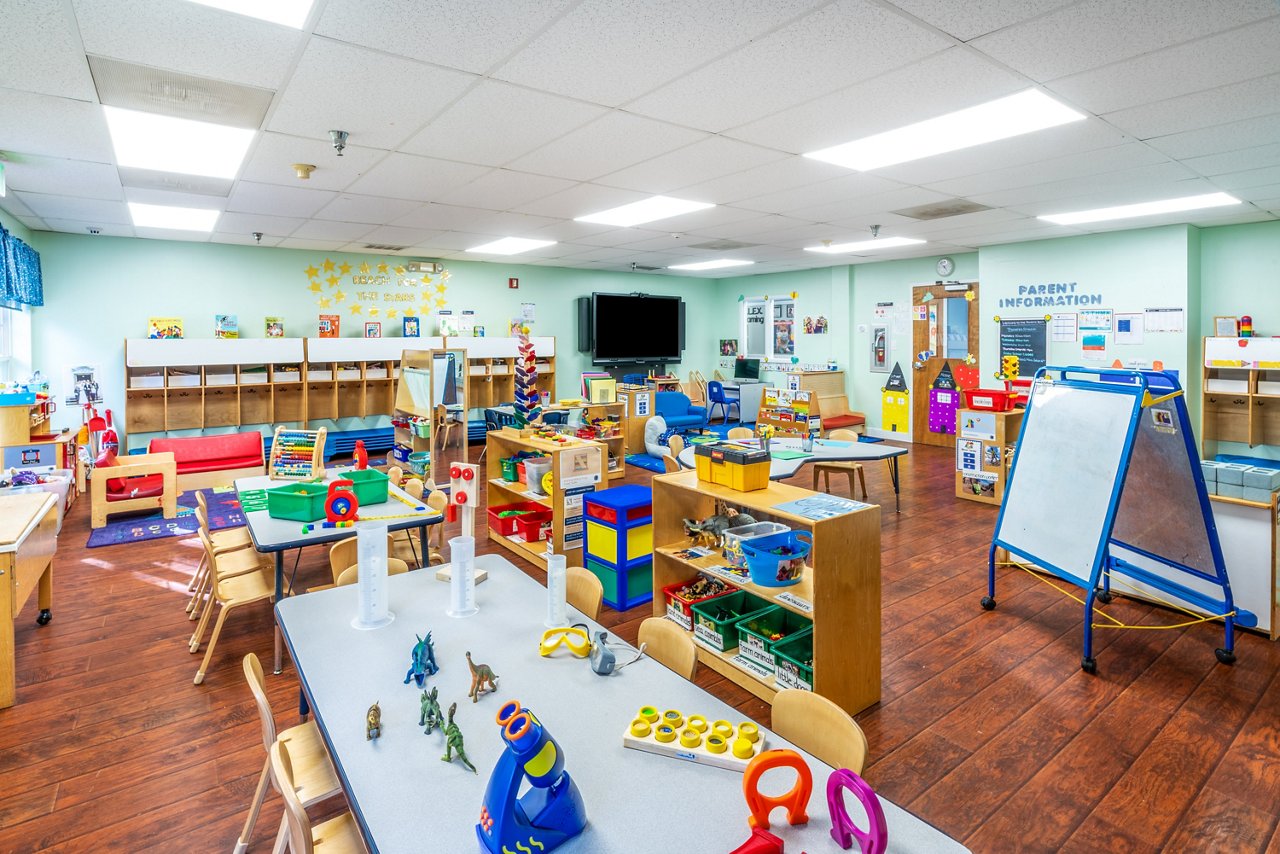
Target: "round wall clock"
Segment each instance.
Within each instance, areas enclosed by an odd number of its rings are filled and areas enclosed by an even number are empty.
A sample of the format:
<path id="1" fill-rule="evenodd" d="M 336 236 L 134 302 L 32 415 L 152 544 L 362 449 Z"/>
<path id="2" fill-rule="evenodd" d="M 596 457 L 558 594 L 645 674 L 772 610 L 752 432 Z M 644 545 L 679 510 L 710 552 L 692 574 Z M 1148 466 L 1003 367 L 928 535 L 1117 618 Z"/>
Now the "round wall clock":
<path id="1" fill-rule="evenodd" d="M 936 266 L 937 274 L 944 277 L 952 274 L 955 269 L 954 261 L 949 257 L 943 257 L 938 260 Z"/>

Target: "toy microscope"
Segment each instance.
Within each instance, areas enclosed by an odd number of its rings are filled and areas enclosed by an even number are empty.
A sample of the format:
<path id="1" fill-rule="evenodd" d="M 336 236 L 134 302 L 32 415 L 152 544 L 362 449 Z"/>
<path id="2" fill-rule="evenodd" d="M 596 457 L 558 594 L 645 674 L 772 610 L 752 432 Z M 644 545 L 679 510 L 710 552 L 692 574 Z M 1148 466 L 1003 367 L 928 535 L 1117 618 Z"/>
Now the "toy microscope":
<path id="1" fill-rule="evenodd" d="M 476 830 L 480 841 L 491 854 L 500 854 L 533 850 L 545 854 L 582 832 L 586 825 L 585 807 L 577 786 L 564 769 L 563 753 L 533 713 L 513 700 L 503 705 L 496 718 L 506 747 L 489 780 Z M 517 797 L 524 776 L 532 786 L 523 797 Z"/>

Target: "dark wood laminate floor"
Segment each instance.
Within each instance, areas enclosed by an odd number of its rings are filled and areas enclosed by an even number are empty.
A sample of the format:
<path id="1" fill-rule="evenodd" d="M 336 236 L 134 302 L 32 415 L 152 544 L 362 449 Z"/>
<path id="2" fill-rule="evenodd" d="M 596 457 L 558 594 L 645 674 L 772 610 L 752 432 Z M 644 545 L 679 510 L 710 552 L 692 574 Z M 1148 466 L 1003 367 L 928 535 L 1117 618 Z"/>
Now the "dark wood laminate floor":
<path id="1" fill-rule="evenodd" d="M 869 465 L 866 473 L 873 500 L 883 501 L 883 700 L 858 717 L 872 745 L 866 776 L 881 793 L 979 851 L 1133 851 L 1280 852 L 1280 648 L 1252 634 L 1240 637 L 1238 665 L 1228 668 L 1214 663 L 1221 629 L 1207 625 L 1168 631 L 1100 631 L 1097 677 L 1079 671 L 1080 617 L 1078 605 L 1016 569 L 1002 575 L 998 611 L 980 610 L 994 509 L 954 499 L 952 453 L 915 446 L 903 468 L 903 513 L 895 515 L 885 466 Z M 264 760 L 256 711 L 241 674 L 239 659 L 252 650 L 267 662 L 273 649 L 269 606 L 247 607 L 229 621 L 204 686 L 191 685 L 198 659 L 186 652 L 185 587 L 199 555 L 197 541 L 164 540 L 87 551 L 88 499 L 82 499 L 66 519 L 56 565 L 54 622 L 37 629 L 31 604 L 17 621 L 19 705 L 0 712 L 0 851 L 229 851 L 239 831 Z M 766 724 L 768 706 L 704 668 L 698 683 Z M 296 723 L 296 680 L 288 666 L 282 676 L 268 678 L 279 725 Z M 1123 601 L 1113 607 L 1127 622 L 1150 625 L 1177 621 L 1153 606 Z M 299 587 L 328 581 L 323 549 L 305 552 L 298 570 Z M 282 808 L 272 795 L 254 834 L 253 850 L 268 851 Z M 649 608 L 644 606 L 624 613 L 605 612 L 604 622 L 630 641 Z M 648 482 L 648 473 L 629 467 L 627 482 Z"/>

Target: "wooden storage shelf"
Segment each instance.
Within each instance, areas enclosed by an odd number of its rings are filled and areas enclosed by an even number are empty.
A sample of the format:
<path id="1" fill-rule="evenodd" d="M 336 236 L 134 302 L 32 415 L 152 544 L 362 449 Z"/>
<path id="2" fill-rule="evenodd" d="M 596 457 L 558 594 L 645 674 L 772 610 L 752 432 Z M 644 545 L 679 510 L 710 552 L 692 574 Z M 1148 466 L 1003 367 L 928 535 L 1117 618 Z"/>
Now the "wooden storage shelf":
<path id="1" fill-rule="evenodd" d="M 1220 452 L 1219 443 L 1229 443 L 1254 447 L 1280 445 L 1280 369 L 1253 365 L 1268 365 L 1280 360 L 1280 344 L 1270 339 L 1239 339 L 1205 338 L 1204 347 L 1201 418 L 1201 453 L 1203 458 L 1212 459 Z M 1247 341 L 1247 348 L 1238 345 Z"/>
<path id="2" fill-rule="evenodd" d="M 593 439 L 601 444 L 605 445 L 607 450 L 606 466 L 607 481 L 625 478 L 625 460 L 627 442 L 626 435 L 626 404 L 622 402 L 612 403 L 584 403 L 571 406 L 554 405 L 544 408 L 544 412 L 583 410 L 584 420 L 603 418 L 615 421 L 619 424 L 615 435 Z M 616 461 L 616 467 L 607 469 L 607 463 L 610 456 Z"/>
<path id="3" fill-rule="evenodd" d="M 503 502 L 515 503 L 521 501 L 532 501 L 549 508 L 553 507 L 551 498 L 528 495 L 529 489 L 527 484 L 517 482 L 513 483 L 506 481 L 499 477 L 490 479 L 489 482 L 491 486 L 499 488 L 508 498 L 503 498 Z"/>
<path id="4" fill-rule="evenodd" d="M 240 418 L 238 390 L 235 386 L 226 387 L 222 386 L 205 386 L 204 399 L 203 419 L 205 427 L 215 427 L 234 426 L 240 424 Z"/>
<path id="5" fill-rule="evenodd" d="M 812 533 L 814 544 L 801 583 L 782 588 L 768 588 L 715 573 L 708 573 L 812 619 L 814 635 L 814 690 L 853 714 L 879 701 L 881 665 L 880 560 L 880 507 L 871 505 L 837 517 L 816 521 L 775 509 L 778 504 L 816 495 L 810 490 L 773 482 L 765 489 L 745 493 L 698 480 L 694 470 L 653 477 L 654 541 L 661 544 L 655 551 L 653 569 L 653 615 L 664 616 L 666 609 L 662 587 L 687 581 L 699 571 L 724 563 L 718 555 L 692 560 L 676 557 L 675 552 L 690 545 L 683 529 L 683 518 L 703 519 L 715 512 L 717 500 L 750 513 L 758 519 L 771 518 Z M 771 702 L 776 690 L 773 678 L 746 669 L 731 661 L 737 653 L 719 653 L 696 643 L 698 660 L 758 697 Z M 811 605 L 811 609 L 776 598 L 786 593 Z"/>
<path id="6" fill-rule="evenodd" d="M 337 418 L 360 417 L 365 417 L 363 387 L 362 381 L 340 381 L 336 385 L 337 407 Z"/>
<path id="7" fill-rule="evenodd" d="M 165 430 L 199 429 L 203 427 L 202 390 L 199 386 L 191 388 L 168 388 L 165 394 Z"/>
<path id="8" fill-rule="evenodd" d="M 463 349 L 467 350 L 466 397 L 470 409 L 482 409 L 513 403 L 515 396 L 515 378 L 519 339 L 490 337 L 469 338 L 465 337 L 451 337 L 446 339 L 445 347 L 449 349 Z M 532 340 L 535 348 L 538 391 L 548 391 L 554 399 L 555 393 L 555 338 L 534 336 Z"/>

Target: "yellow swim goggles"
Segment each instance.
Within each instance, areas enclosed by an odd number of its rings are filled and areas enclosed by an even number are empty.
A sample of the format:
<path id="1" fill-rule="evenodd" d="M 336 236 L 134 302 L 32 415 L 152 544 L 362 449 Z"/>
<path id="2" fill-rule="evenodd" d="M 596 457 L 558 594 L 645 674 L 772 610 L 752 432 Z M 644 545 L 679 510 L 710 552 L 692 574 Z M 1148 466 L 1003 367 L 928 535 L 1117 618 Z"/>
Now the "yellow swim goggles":
<path id="1" fill-rule="evenodd" d="M 574 655 L 581 658 L 585 658 L 589 655 L 592 644 L 585 624 L 576 624 L 569 627 L 560 627 L 549 629 L 543 632 L 540 644 L 540 655 L 544 657 L 550 656 L 560 645 L 567 645 Z"/>

